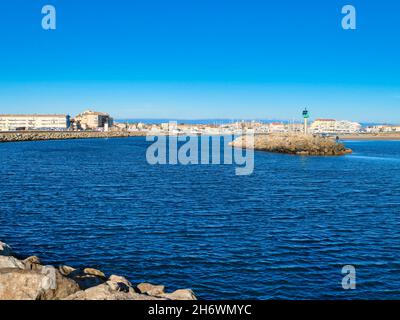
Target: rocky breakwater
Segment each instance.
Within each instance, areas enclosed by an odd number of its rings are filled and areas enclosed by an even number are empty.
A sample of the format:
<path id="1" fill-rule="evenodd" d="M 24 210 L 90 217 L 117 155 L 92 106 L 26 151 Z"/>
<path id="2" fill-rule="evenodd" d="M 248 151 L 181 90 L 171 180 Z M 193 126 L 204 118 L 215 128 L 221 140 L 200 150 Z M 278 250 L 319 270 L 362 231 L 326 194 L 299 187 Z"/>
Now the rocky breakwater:
<path id="1" fill-rule="evenodd" d="M 137 132 L 115 131 L 104 132 L 90 131 L 20 131 L 18 132 L 0 132 L 0 142 L 14 142 L 29 141 L 52 140 L 82 139 L 95 138 L 117 138 L 135 136 L 143 136 L 146 134 L 143 132 Z"/>
<path id="2" fill-rule="evenodd" d="M 76 269 L 69 266 L 62 266 L 56 267 L 43 265 L 38 257 L 32 256 L 22 260 L 18 258 L 14 255 L 10 246 L 0 241 L 0 300 L 196 300 L 194 293 L 188 289 L 177 290 L 171 293 L 165 293 L 165 286 L 146 283 L 141 283 L 135 286 L 124 277 L 115 275 L 107 275 L 99 270 L 91 268 Z"/>
<path id="3" fill-rule="evenodd" d="M 235 147 L 246 148 L 252 148 L 256 150 L 279 153 L 283 153 L 299 155 L 322 156 L 336 156 L 348 154 L 352 152 L 352 150 L 347 148 L 341 143 L 337 142 L 332 138 L 300 134 L 270 134 L 266 135 L 255 135 L 253 140 L 245 136 L 238 137 L 230 144 Z"/>

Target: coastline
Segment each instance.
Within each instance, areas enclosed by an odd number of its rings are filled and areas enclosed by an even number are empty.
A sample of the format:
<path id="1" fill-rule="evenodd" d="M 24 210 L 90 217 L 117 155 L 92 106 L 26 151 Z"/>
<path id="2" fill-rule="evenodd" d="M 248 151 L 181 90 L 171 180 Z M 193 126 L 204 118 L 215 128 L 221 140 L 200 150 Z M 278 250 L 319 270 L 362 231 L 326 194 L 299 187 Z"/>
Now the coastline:
<path id="1" fill-rule="evenodd" d="M 36 256 L 31 256 L 23 260 L 13 252 L 11 247 L 7 244 L 0 241 L 0 300 L 198 300 L 191 289 L 180 289 L 170 293 L 165 293 L 165 286 L 161 285 L 154 285 L 150 283 L 141 283 L 135 286 L 128 280 L 124 277 L 116 275 L 107 275 L 101 271 L 90 267 L 77 269 L 69 266 L 63 265 L 56 267 L 42 264 L 41 260 Z"/>
<path id="2" fill-rule="evenodd" d="M 140 131 L 135 131 L 131 132 L 125 131 L 110 131 L 106 132 L 94 131 L 14 131 L 12 132 L 0 132 L 0 143 L 15 142 L 37 141 L 56 140 L 90 139 L 93 138 L 117 138 L 140 137 L 146 136 L 150 132 Z M 400 140 L 400 133 L 398 134 L 358 134 L 338 135 L 339 139 L 343 141 L 353 140 L 368 141 L 379 141 Z M 268 136 L 277 136 L 272 134 Z"/>

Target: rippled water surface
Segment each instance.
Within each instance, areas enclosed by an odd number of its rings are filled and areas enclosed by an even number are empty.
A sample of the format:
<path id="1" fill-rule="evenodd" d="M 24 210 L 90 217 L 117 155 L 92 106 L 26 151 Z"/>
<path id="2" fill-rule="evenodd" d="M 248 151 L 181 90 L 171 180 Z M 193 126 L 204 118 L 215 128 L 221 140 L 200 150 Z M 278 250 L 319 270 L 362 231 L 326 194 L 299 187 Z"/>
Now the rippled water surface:
<path id="1" fill-rule="evenodd" d="M 23 255 L 40 255 L 46 263 L 96 267 L 111 273 L 126 275 L 135 283 L 146 281 L 167 285 L 168 289 L 191 288 L 203 299 L 246 298 L 260 299 L 281 298 L 367 298 L 371 299 L 400 298 L 400 141 L 347 142 L 355 154 L 342 157 L 304 157 L 256 152 L 255 157 L 255 170 L 252 176 L 236 176 L 232 165 L 151 166 L 146 163 L 145 154 L 147 143 L 142 137 L 129 139 L 50 141 L 0 144 L 0 239 L 13 245 L 15 251 Z M 357 290 L 346 291 L 341 288 L 341 268 L 349 263 L 357 269 Z"/>

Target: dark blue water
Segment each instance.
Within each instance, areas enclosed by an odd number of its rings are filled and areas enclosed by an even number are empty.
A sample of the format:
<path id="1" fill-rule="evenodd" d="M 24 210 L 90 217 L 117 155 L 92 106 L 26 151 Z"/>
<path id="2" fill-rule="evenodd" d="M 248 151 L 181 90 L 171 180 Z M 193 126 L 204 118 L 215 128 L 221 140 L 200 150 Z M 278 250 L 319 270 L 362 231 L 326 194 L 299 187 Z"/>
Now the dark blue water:
<path id="1" fill-rule="evenodd" d="M 377 299 L 400 298 L 400 142 L 347 142 L 355 154 L 342 157 L 302 157 L 258 152 L 255 156 L 255 170 L 252 176 L 235 176 L 232 165 L 162 166 L 149 166 L 145 159 L 146 141 L 142 138 L 29 142 L 0 144 L 0 239 L 13 245 L 15 250 L 22 255 L 40 255 L 46 263 L 96 267 L 108 272 L 127 276 L 135 283 L 146 281 L 167 285 L 168 290 L 190 287 L 203 299 L 244 298 L 264 299 L 277 298 L 303 299 L 314 298 L 360 298 Z M 341 268 L 348 264 L 356 266 L 357 289 L 349 291 L 343 290 Z"/>

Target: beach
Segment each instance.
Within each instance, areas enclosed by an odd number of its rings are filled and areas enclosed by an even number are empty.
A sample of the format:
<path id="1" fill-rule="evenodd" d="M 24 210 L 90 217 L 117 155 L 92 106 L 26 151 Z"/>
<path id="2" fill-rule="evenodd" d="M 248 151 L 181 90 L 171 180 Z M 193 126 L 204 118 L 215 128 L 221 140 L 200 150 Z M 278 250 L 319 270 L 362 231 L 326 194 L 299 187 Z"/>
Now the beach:
<path id="1" fill-rule="evenodd" d="M 382 140 L 382 141 L 386 140 L 390 141 L 391 140 L 400 140 L 400 133 L 391 134 L 387 134 L 381 133 L 383 134 L 357 134 L 343 135 L 339 135 L 340 140 L 366 140 L 377 141 Z"/>

